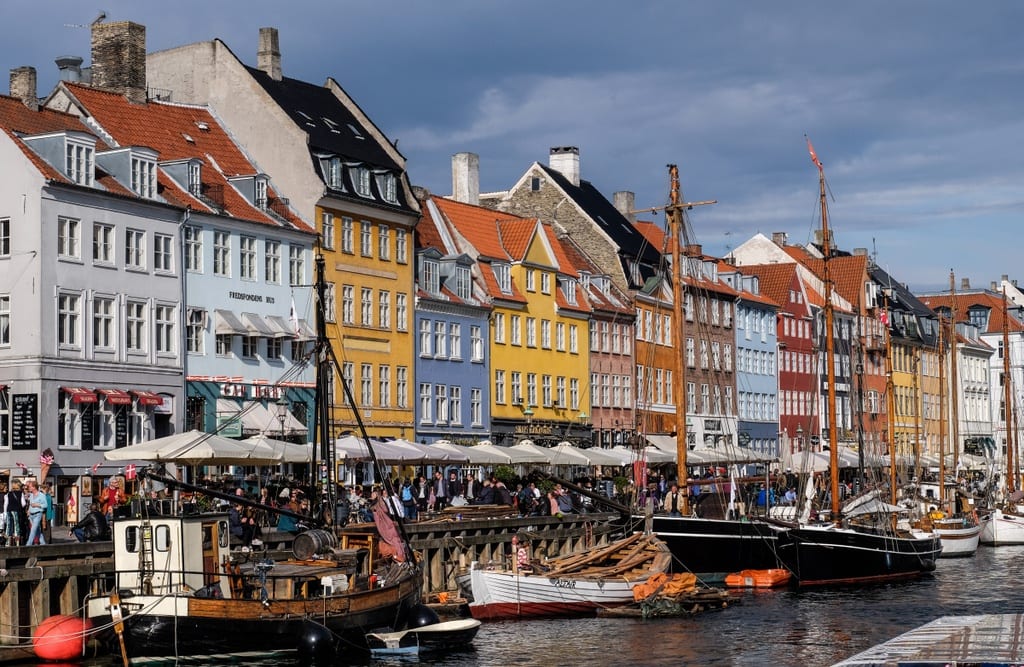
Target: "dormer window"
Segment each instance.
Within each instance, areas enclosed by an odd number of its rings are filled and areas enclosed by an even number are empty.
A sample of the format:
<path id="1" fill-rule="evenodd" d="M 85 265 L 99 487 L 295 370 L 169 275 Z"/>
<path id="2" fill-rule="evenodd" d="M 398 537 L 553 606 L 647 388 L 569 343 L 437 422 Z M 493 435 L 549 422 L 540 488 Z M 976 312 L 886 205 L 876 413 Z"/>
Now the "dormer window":
<path id="1" fill-rule="evenodd" d="M 380 173 L 376 176 L 378 188 L 383 199 L 388 202 L 393 203 L 397 203 L 397 192 L 396 179 L 394 174 L 389 172 Z"/>
<path id="2" fill-rule="evenodd" d="M 357 166 L 352 171 L 352 178 L 357 194 L 364 197 L 371 197 L 370 178 L 370 171 L 367 167 L 361 166 Z"/>
<path id="3" fill-rule="evenodd" d="M 565 279 L 560 281 L 561 283 L 561 288 L 563 295 L 569 304 L 575 305 L 577 304 L 576 291 L 576 281 L 571 279 Z"/>
<path id="4" fill-rule="evenodd" d="M 154 160 L 148 159 L 140 155 L 133 154 L 131 158 L 131 189 L 141 197 L 151 199 L 155 197 L 156 191 L 156 164 Z"/>
<path id="5" fill-rule="evenodd" d="M 432 295 L 437 295 L 440 290 L 440 268 L 439 263 L 435 260 L 423 258 L 422 269 L 421 285 L 423 289 Z"/>
<path id="6" fill-rule="evenodd" d="M 66 143 L 66 164 L 65 175 L 71 180 L 77 184 L 85 186 L 92 186 L 94 182 L 94 146 L 83 142 L 73 141 L 69 139 Z"/>
<path id="7" fill-rule="evenodd" d="M 328 187 L 337 190 L 344 190 L 343 179 L 342 161 L 339 157 L 335 156 L 325 160 L 325 176 Z"/>
<path id="8" fill-rule="evenodd" d="M 492 269 L 501 292 L 505 294 L 512 294 L 510 267 L 508 264 L 492 264 Z"/>
<path id="9" fill-rule="evenodd" d="M 455 292 L 460 299 L 465 301 L 471 299 L 472 295 L 472 288 L 470 266 L 456 266 L 455 271 Z"/>
<path id="10" fill-rule="evenodd" d="M 194 160 L 188 163 L 188 189 L 191 195 L 197 196 L 201 194 L 201 162 Z"/>
<path id="11" fill-rule="evenodd" d="M 255 179 L 255 198 L 254 203 L 256 207 L 262 210 L 266 210 L 268 203 L 268 187 L 267 178 L 263 176 L 257 176 Z"/>

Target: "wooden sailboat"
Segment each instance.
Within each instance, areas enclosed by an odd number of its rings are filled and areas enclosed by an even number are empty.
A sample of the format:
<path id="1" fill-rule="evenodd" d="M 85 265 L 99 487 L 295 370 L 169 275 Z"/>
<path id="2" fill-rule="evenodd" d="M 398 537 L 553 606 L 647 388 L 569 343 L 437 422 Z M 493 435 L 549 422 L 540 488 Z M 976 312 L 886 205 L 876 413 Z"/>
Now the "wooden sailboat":
<path id="1" fill-rule="evenodd" d="M 895 446 L 890 429 L 890 504 L 878 498 L 862 497 L 848 503 L 845 512 L 840 502 L 836 399 L 832 285 L 829 263 L 832 253 L 823 167 L 808 138 L 808 148 L 813 162 L 818 169 L 822 232 L 824 299 L 824 328 L 827 404 L 830 451 L 830 484 L 831 510 L 827 520 L 793 525 L 779 544 L 780 557 L 800 587 L 873 582 L 912 578 L 934 569 L 941 547 L 940 539 L 932 533 L 897 528 L 895 513 L 901 509 L 896 503 Z M 889 377 L 888 403 L 892 414 L 892 351 L 887 349 L 887 369 Z M 887 331 L 887 347 L 891 348 Z"/>
<path id="2" fill-rule="evenodd" d="M 1003 388 L 1004 414 L 1006 437 L 1006 463 L 1005 476 L 1001 483 L 1002 497 L 990 501 L 988 510 L 980 514 L 980 522 L 982 527 L 980 540 L 982 544 L 994 546 L 1024 544 L 1024 512 L 1020 502 L 1023 494 L 1017 489 L 1019 477 L 1016 473 L 1014 452 L 1015 438 L 1014 420 L 1015 414 L 1013 399 L 1011 367 L 1011 351 L 1009 333 L 1009 318 L 1006 295 L 1004 287 L 1002 307 L 1003 329 Z"/>
<path id="3" fill-rule="evenodd" d="M 784 530 L 765 523 L 734 518 L 705 518 L 692 515 L 688 496 L 684 496 L 679 516 L 656 514 L 651 518 L 652 531 L 668 545 L 674 557 L 687 570 L 706 582 L 722 582 L 728 574 L 743 570 L 764 570 L 778 567 L 777 544 Z M 688 480 L 688 455 L 685 342 L 686 338 L 686 319 L 683 312 L 684 295 L 682 245 L 683 211 L 695 205 L 715 202 L 682 202 L 677 165 L 669 165 L 670 183 L 670 204 L 665 208 L 672 259 L 672 270 L 674 349 L 673 397 L 676 401 L 675 422 L 677 465 L 677 480 Z M 640 522 L 645 517 L 634 517 Z"/>
<path id="4" fill-rule="evenodd" d="M 109 627 L 116 620 L 117 638 L 106 637 L 126 663 L 153 658 L 198 656 L 215 661 L 221 656 L 295 654 L 307 659 L 334 660 L 339 647 L 365 646 L 365 632 L 373 628 L 403 629 L 421 597 L 421 572 L 415 558 L 381 502 L 375 509 L 376 530 L 371 535 L 336 532 L 328 521 L 294 539 L 294 556 L 231 550 L 228 515 L 223 513 L 158 516 L 143 515 L 115 521 L 112 527 L 115 575 L 87 598 L 85 613 L 97 627 Z M 329 450 L 326 383 L 333 358 L 327 345 L 322 308 L 324 301 L 323 257 L 317 256 L 318 319 L 317 430 L 321 456 Z M 335 487 L 330 476 L 334 465 L 325 467 L 329 475 L 317 491 L 325 510 L 333 506 Z M 233 502 L 253 503 L 231 495 L 191 486 L 205 494 Z M 189 488 L 170 478 L 158 477 L 168 485 Z M 300 517 L 314 522 L 332 512 L 322 512 L 313 517 Z"/>

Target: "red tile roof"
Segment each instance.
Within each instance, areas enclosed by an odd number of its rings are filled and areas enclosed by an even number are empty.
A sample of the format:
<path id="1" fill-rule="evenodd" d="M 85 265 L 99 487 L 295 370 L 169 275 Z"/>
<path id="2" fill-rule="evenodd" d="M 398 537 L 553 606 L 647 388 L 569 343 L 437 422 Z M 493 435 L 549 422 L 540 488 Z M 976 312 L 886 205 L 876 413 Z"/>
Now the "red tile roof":
<path id="1" fill-rule="evenodd" d="M 458 231 L 483 257 L 509 261 L 512 259 L 501 242 L 498 227 L 498 220 L 517 217 L 509 214 L 499 213 L 493 210 L 458 202 L 435 196 L 432 200 Z"/>
<path id="2" fill-rule="evenodd" d="M 438 222 L 434 220 L 427 200 L 420 200 L 421 217 L 414 230 L 415 246 L 418 249 L 429 248 L 436 248 L 443 253 L 447 252 L 441 234 L 438 229 Z"/>
<path id="3" fill-rule="evenodd" d="M 30 136 L 62 131 L 78 131 L 95 136 L 95 133 L 85 126 L 77 116 L 44 108 L 34 111 L 25 106 L 21 99 L 0 95 L 0 126 L 46 179 L 68 183 L 72 182 L 59 170 L 51 166 L 19 139 L 20 135 Z M 101 139 L 96 138 L 96 150 L 104 150 L 109 148 Z"/>
<path id="4" fill-rule="evenodd" d="M 973 307 L 983 307 L 989 309 L 988 328 L 983 333 L 1001 333 L 1003 329 L 1003 301 L 1001 295 L 986 291 L 984 292 L 968 292 L 952 296 L 947 294 L 943 295 L 930 295 L 918 297 L 922 303 L 934 310 L 942 308 L 956 308 L 956 319 L 961 322 L 968 321 L 969 310 Z M 1015 332 L 1024 331 L 1024 325 L 1008 312 L 1007 328 L 1009 332 Z"/>
<path id="5" fill-rule="evenodd" d="M 662 253 L 666 247 L 666 234 L 663 228 L 656 223 L 648 221 L 637 221 L 632 224 L 642 235 L 652 247 Z"/>
<path id="6" fill-rule="evenodd" d="M 61 84 L 95 122 L 121 146 L 145 146 L 158 151 L 160 162 L 184 159 L 199 158 L 206 164 L 201 173 L 204 185 L 222 188 L 224 210 L 234 217 L 277 226 L 278 222 L 274 217 L 252 205 L 228 182 L 228 177 L 255 175 L 257 169 L 206 107 L 151 101 L 145 104 L 132 104 L 122 95 L 75 83 L 65 82 Z M 166 190 L 179 190 L 168 198 L 180 202 L 187 201 L 194 206 L 207 206 L 176 186 L 171 178 L 161 178 L 160 183 Z M 312 232 L 313 228 L 292 213 L 274 210 L 300 230 Z M 268 198 L 277 197 L 272 189 L 268 189 Z"/>
<path id="7" fill-rule="evenodd" d="M 535 237 L 538 223 L 537 219 L 511 218 L 505 218 L 498 221 L 497 225 L 500 241 L 508 254 L 513 260 L 520 261 L 524 260 L 531 242 Z"/>

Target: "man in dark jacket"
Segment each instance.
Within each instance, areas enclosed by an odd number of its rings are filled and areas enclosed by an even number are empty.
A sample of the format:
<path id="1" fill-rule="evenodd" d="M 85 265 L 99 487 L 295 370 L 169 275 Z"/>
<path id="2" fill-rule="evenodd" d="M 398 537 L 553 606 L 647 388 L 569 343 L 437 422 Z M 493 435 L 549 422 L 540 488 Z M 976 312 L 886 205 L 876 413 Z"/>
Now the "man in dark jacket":
<path id="1" fill-rule="evenodd" d="M 482 505 L 490 505 L 495 503 L 494 489 L 489 480 L 484 479 L 482 488 L 480 490 L 475 501 L 475 504 Z"/>
<path id="2" fill-rule="evenodd" d="M 74 535 L 79 542 L 89 542 L 109 539 L 106 518 L 100 510 L 100 506 L 96 503 L 91 503 L 88 514 L 69 531 L 69 534 Z"/>

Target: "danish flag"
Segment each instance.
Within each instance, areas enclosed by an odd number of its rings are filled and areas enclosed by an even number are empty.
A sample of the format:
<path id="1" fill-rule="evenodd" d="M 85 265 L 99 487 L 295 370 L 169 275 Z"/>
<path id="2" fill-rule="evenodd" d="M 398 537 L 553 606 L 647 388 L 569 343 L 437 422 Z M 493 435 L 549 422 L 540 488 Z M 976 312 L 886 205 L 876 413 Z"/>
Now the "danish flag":
<path id="1" fill-rule="evenodd" d="M 128 464 L 125 469 L 125 478 L 128 480 L 132 480 L 136 478 L 136 474 L 137 470 L 135 464 Z"/>

